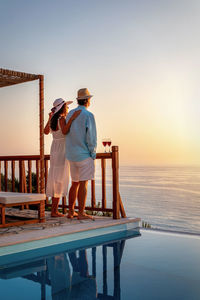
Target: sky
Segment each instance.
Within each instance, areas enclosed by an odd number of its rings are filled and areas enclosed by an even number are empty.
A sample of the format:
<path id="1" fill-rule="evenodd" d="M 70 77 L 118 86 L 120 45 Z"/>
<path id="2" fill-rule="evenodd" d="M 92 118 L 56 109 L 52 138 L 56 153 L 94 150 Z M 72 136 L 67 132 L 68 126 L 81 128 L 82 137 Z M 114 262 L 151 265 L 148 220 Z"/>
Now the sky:
<path id="1" fill-rule="evenodd" d="M 70 108 L 76 107 L 76 97 L 78 88 L 87 87 L 94 96 L 89 110 L 95 114 L 98 136 L 98 152 L 103 152 L 102 139 L 110 137 L 113 145 L 119 146 L 121 164 L 145 165 L 169 165 L 173 164 L 200 165 L 200 94 L 199 89 L 200 69 L 200 2 L 193 0 L 122 0 L 33 0 L 0 0 L 0 67 L 24 72 L 45 75 L 45 123 L 54 100 L 59 97 L 74 101 Z M 0 89 L 1 108 L 0 113 L 0 155 L 35 154 L 39 153 L 39 125 L 38 82 L 36 81 Z M 45 154 L 50 152 L 51 136 L 45 136 Z"/>

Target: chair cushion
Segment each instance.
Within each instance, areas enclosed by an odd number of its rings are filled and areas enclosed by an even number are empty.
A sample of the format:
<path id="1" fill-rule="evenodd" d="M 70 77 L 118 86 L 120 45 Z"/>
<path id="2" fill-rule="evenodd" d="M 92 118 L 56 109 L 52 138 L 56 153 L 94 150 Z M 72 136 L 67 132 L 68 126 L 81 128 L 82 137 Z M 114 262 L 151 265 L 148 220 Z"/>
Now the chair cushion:
<path id="1" fill-rule="evenodd" d="M 6 192 L 0 192 L 0 203 L 3 204 L 10 204 L 21 203 L 35 201 L 45 200 L 46 199 L 46 195 L 45 194 L 31 193 L 24 193 Z"/>

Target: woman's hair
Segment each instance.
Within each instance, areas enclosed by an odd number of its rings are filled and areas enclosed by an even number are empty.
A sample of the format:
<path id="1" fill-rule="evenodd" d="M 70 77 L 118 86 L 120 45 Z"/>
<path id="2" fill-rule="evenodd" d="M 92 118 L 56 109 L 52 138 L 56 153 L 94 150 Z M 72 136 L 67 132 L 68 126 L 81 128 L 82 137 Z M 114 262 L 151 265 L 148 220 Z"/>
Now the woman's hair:
<path id="1" fill-rule="evenodd" d="M 58 119 L 62 113 L 64 109 L 65 105 L 66 104 L 64 104 L 59 111 L 54 114 L 51 119 L 50 124 L 50 128 L 54 131 L 56 131 L 58 122 Z"/>
<path id="2" fill-rule="evenodd" d="M 81 105 L 85 105 L 88 101 L 88 99 L 80 99 L 82 100 L 77 100 L 78 104 Z"/>

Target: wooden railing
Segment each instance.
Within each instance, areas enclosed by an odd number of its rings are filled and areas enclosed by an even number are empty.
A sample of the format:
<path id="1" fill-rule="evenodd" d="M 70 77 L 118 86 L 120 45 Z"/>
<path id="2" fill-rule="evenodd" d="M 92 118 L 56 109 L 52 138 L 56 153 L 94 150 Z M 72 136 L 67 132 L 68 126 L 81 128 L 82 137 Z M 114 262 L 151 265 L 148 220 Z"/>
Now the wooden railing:
<path id="1" fill-rule="evenodd" d="M 22 156 L 0 156 L 0 190 L 16 192 L 32 193 L 35 192 L 39 193 L 41 189 L 40 184 L 41 180 L 40 179 L 40 155 L 24 155 Z M 95 180 L 91 180 L 91 206 L 87 206 L 86 210 L 94 211 L 109 212 L 113 213 L 113 219 L 120 219 L 120 212 L 122 217 L 126 217 L 125 211 L 123 207 L 122 201 L 119 192 L 119 157 L 118 146 L 112 146 L 112 153 L 97 153 L 96 158 L 101 160 L 102 188 L 102 198 L 100 207 L 96 205 L 95 184 Z M 110 208 L 107 207 L 106 196 L 106 160 L 112 159 L 112 207 Z M 44 162 L 44 167 L 45 187 L 47 183 L 50 155 L 45 155 Z M 66 197 L 63 197 L 61 206 L 65 214 L 68 207 Z M 49 207 L 51 206 L 47 198 L 46 202 L 46 206 Z M 8 175 L 10 166 L 10 176 Z M 17 175 L 16 168 L 18 171 L 18 177 Z M 1 178 L 2 174 L 4 178 Z M 76 205 L 75 208 L 79 208 Z"/>

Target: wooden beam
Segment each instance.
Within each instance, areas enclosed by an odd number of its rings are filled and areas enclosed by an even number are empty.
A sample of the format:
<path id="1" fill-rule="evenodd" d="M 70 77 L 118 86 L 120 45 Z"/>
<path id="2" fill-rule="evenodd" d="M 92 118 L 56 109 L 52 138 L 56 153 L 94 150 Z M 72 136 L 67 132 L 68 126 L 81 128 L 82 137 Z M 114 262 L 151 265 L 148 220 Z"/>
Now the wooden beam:
<path id="1" fill-rule="evenodd" d="M 44 174 L 45 176 L 44 159 L 44 76 L 42 75 L 40 75 L 39 82 L 39 95 L 40 99 L 39 102 L 40 120 L 40 193 L 45 193 L 45 181 Z"/>
<path id="2" fill-rule="evenodd" d="M 126 215 L 125 210 L 121 199 L 120 192 L 119 195 L 120 207 L 120 211 L 122 218 L 126 218 Z"/>

